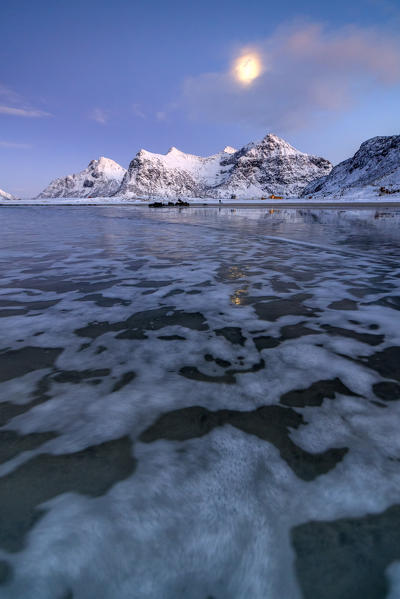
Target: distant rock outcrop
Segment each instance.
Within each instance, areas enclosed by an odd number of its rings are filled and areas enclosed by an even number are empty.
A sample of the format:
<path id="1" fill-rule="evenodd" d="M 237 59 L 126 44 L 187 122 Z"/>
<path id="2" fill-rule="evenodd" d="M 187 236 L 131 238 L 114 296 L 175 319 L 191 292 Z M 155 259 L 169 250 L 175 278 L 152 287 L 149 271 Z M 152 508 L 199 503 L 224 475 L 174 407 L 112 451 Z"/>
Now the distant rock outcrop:
<path id="1" fill-rule="evenodd" d="M 364 142 L 354 156 L 342 162 L 333 168 L 330 174 L 311 182 L 304 190 L 302 196 L 310 195 L 317 196 L 336 194 L 344 195 L 348 193 L 365 190 L 369 187 L 379 193 L 392 193 L 400 189 L 400 135 L 393 136 L 380 136 L 372 138 Z"/>
<path id="2" fill-rule="evenodd" d="M 1 199 L 10 200 L 15 200 L 16 198 L 12 195 L 6 192 L 1 189 L 0 190 L 0 201 Z"/>
<path id="3" fill-rule="evenodd" d="M 38 198 L 79 197 L 109 197 L 115 194 L 119 189 L 124 176 L 127 171 L 113 160 L 101 156 L 98 160 L 92 160 L 86 169 L 76 174 L 71 175 L 53 180 L 39 195 Z"/>

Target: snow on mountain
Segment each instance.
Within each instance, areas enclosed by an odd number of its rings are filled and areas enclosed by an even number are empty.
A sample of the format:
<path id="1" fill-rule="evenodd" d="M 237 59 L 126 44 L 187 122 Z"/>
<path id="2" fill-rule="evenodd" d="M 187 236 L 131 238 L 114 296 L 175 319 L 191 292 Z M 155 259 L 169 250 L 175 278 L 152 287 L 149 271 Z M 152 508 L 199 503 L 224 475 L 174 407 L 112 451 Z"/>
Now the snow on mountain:
<path id="1" fill-rule="evenodd" d="M 128 197 L 210 197 L 229 198 L 232 194 L 242 198 L 259 197 L 269 194 L 298 195 L 307 184 L 317 177 L 328 174 L 332 167 L 331 163 L 323 158 L 308 155 L 300 152 L 275 135 L 269 134 L 260 142 L 248 144 L 238 151 L 228 146 L 221 152 L 209 157 L 200 157 L 182 152 L 172 147 L 166 155 L 156 154 L 141 150 L 131 162 L 117 195 Z"/>
<path id="2" fill-rule="evenodd" d="M 109 197 L 116 193 L 120 187 L 126 170 L 114 161 L 105 157 L 101 157 L 97 160 L 92 160 L 86 169 L 76 174 L 71 175 L 53 180 L 38 196 L 38 198 L 79 197 Z"/>
<path id="3" fill-rule="evenodd" d="M 342 162 L 333 168 L 330 174 L 311 182 L 305 189 L 302 195 L 325 196 L 323 195 L 337 194 L 344 195 L 365 189 L 370 186 L 380 187 L 384 187 L 391 192 L 400 188 L 400 135 L 393 136 L 380 136 L 372 138 L 364 142 L 354 156 Z"/>
<path id="4" fill-rule="evenodd" d="M 80 197 L 108 197 L 116 195 L 126 198 L 156 198 L 201 197 L 229 198 L 233 196 L 244 199 L 257 198 L 271 194 L 289 196 L 298 196 L 306 185 L 314 179 L 328 174 L 332 167 L 331 163 L 323 158 L 308 155 L 295 149 L 285 141 L 274 135 L 269 134 L 259 142 L 248 144 L 239 150 L 226 146 L 223 151 L 208 157 L 203 157 L 184 153 L 173 146 L 164 156 L 141 149 L 131 162 L 127 171 L 110 159 L 102 158 L 92 161 L 86 169 L 79 173 L 54 180 L 37 198 Z"/>
<path id="5" fill-rule="evenodd" d="M 172 146 L 166 155 L 152 153 L 145 150 L 140 150 L 130 164 L 118 194 L 127 197 L 143 196 L 158 197 L 201 197 L 209 195 L 209 189 L 217 187 L 223 183 L 232 169 L 234 164 L 228 164 L 229 158 L 235 154 L 236 150 L 228 146 L 221 152 L 208 157 L 201 157 L 183 152 Z"/>
<path id="6" fill-rule="evenodd" d="M 282 139 L 272 134 L 269 134 L 259 142 L 248 144 L 232 156 L 233 167 L 226 181 L 220 187 L 217 192 L 220 197 L 232 194 L 242 197 L 258 197 L 269 194 L 289 196 L 299 195 L 306 185 L 315 178 L 329 173 L 332 167 L 331 163 L 326 159 L 306 154 L 299 151 Z"/>
<path id="7" fill-rule="evenodd" d="M 0 199 L 13 200 L 17 199 L 12 195 L 6 192 L 1 189 L 0 190 Z"/>

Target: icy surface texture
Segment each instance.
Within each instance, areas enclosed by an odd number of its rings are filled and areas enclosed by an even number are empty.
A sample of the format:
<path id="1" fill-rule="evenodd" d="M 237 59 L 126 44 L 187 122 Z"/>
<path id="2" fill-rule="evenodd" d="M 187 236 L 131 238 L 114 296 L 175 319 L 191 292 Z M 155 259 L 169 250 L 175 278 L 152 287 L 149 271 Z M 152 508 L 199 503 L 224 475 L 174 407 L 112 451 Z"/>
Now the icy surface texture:
<path id="1" fill-rule="evenodd" d="M 399 211 L 209 209 L 151 211 L 148 207 L 68 208 L 2 208 L 0 236 L 0 507 L 0 596 L 5 599 L 150 599 L 243 599 L 394 599 L 400 587 L 399 549 L 400 441 Z"/>

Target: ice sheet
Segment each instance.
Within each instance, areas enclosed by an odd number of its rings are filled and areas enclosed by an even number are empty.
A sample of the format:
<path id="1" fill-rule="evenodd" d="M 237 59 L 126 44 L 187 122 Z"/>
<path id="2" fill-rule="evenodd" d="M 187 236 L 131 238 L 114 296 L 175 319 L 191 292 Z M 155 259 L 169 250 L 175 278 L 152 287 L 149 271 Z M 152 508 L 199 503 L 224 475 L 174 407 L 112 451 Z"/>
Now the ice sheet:
<path id="1" fill-rule="evenodd" d="M 315 599 L 310 582 L 314 573 L 301 548 L 321 559 L 318 599 L 344 599 L 328 579 L 341 560 L 336 544 L 324 555 L 317 542 L 328 531 L 359 525 L 379 536 L 391 522 L 396 530 L 397 507 L 400 488 L 400 445 L 397 432 L 400 415 L 399 236 L 400 212 L 303 210 L 207 209 L 153 211 L 118 206 L 105 208 L 3 208 L 0 226 L 0 418 L 0 506 L 0 596 L 5 598 L 66 599 L 196 598 Z M 385 561 L 374 560 L 374 544 L 370 548 L 369 590 L 384 587 L 393 599 L 400 585 L 398 555 L 384 544 Z M 358 582 L 351 569 L 346 582 L 351 598 L 366 597 L 350 587 Z M 322 522 L 315 537 L 311 521 Z"/>

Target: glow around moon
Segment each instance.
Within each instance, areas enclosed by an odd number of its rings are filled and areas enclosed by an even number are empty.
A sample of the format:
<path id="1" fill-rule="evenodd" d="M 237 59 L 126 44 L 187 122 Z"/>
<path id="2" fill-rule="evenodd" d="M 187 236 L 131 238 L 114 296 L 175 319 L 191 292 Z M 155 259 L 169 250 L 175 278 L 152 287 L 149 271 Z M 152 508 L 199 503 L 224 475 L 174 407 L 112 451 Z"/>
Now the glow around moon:
<path id="1" fill-rule="evenodd" d="M 235 61 L 233 69 L 233 73 L 235 78 L 243 84 L 248 85 L 253 81 L 261 74 L 262 70 L 262 65 L 261 60 L 259 55 L 255 53 L 246 53 L 241 56 Z"/>

